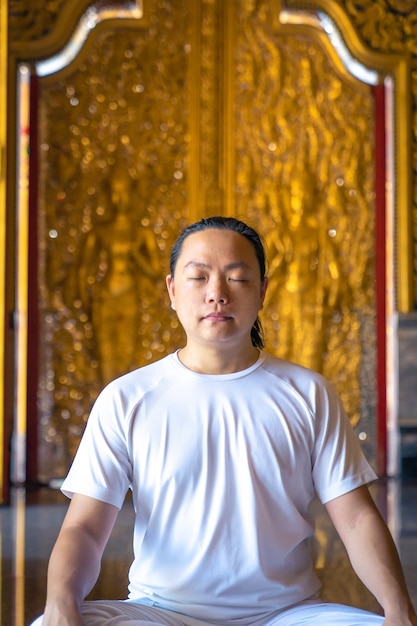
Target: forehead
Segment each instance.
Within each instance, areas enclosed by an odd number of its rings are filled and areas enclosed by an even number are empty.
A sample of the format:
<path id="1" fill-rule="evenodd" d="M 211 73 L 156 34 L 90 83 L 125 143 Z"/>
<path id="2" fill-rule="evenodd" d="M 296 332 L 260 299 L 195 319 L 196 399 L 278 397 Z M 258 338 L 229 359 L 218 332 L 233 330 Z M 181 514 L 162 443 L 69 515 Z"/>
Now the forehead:
<path id="1" fill-rule="evenodd" d="M 184 265 L 191 261 L 207 261 L 215 259 L 219 260 L 223 260 L 225 264 L 232 262 L 243 262 L 249 265 L 258 265 L 255 249 L 251 242 L 241 234 L 234 231 L 213 229 L 206 229 L 206 230 L 190 234 L 184 241 L 179 259 Z"/>

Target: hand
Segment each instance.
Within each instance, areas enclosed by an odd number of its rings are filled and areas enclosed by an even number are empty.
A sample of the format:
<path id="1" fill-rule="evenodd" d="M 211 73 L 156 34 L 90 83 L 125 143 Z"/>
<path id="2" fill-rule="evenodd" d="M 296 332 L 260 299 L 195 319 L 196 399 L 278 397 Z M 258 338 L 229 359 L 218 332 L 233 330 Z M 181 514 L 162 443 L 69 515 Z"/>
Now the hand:
<path id="1" fill-rule="evenodd" d="M 67 607 L 65 611 L 60 607 L 56 606 L 52 607 L 46 606 L 42 622 L 42 626 L 86 626 L 79 609 L 73 609 L 69 610 Z"/>
<path id="2" fill-rule="evenodd" d="M 417 615 L 412 608 L 408 616 L 403 616 L 399 615 L 386 617 L 383 623 L 383 626 L 417 626 Z"/>

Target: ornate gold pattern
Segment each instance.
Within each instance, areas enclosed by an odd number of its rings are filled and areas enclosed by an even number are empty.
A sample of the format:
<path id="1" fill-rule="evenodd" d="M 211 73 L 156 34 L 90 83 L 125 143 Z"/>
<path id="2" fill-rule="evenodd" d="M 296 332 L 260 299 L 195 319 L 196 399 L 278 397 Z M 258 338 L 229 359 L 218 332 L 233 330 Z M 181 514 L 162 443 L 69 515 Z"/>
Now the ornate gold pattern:
<path id="1" fill-rule="evenodd" d="M 34 2 L 30 0 L 9 0 L 8 4 L 9 8 L 9 23 L 12 39 L 16 40 L 16 35 L 20 43 L 41 38 L 48 34 L 53 28 L 60 13 L 67 0 L 56 0 L 49 2 L 46 0 Z"/>
<path id="2" fill-rule="evenodd" d="M 174 8 L 162 0 L 152 4 L 147 30 L 116 29 L 111 31 L 101 30 L 88 54 L 71 74 L 42 81 L 40 92 L 41 114 L 41 176 L 40 199 L 41 313 L 43 317 L 41 344 L 44 348 L 40 388 L 41 431 L 42 435 L 41 475 L 64 472 L 73 454 L 95 395 L 110 377 L 164 355 L 168 348 L 181 342 L 182 333 L 175 318 L 170 314 L 163 279 L 168 270 L 167 242 L 172 242 L 186 218 L 188 141 L 186 83 L 188 24 L 186 3 Z"/>
<path id="3" fill-rule="evenodd" d="M 357 34 L 351 20 L 341 7 L 327 0 L 315 0 L 309 3 L 310 9 L 307 14 L 327 12 L 338 26 L 354 56 L 369 68 L 377 69 L 385 84 L 387 141 L 389 145 L 388 149 L 387 168 L 385 180 L 386 196 L 386 219 L 389 232 L 386 239 L 387 261 L 386 291 L 387 297 L 387 316 L 393 320 L 394 309 L 401 313 L 409 313 L 415 305 L 415 299 L 413 295 L 412 240 L 412 178 L 411 155 L 411 102 L 410 85 L 411 69 L 410 56 L 405 50 L 401 53 L 382 53 L 373 50 L 362 41 Z M 392 355 L 388 357 L 388 364 L 395 359 L 391 346 Z M 288 0 L 293 7 L 298 3 Z"/>
<path id="4" fill-rule="evenodd" d="M 371 90 L 340 75 L 332 65 L 318 41 L 292 30 L 290 38 L 274 30 L 270 2 L 258 2 L 255 9 L 242 0 L 236 9 L 241 21 L 236 21 L 236 137 L 236 210 L 248 217 L 266 233 L 270 259 L 270 284 L 264 317 L 268 344 L 279 355 L 323 372 L 336 383 L 352 421 L 356 424 L 362 411 L 362 420 L 367 421 L 362 402 L 372 411 L 372 399 L 375 395 L 372 366 L 361 359 L 365 343 L 367 356 L 374 354 L 374 207 L 373 130 L 374 108 Z"/>
<path id="5" fill-rule="evenodd" d="M 201 35 L 201 82 L 200 119 L 201 129 L 200 133 L 201 143 L 200 156 L 201 178 L 201 189 L 204 200 L 201 205 L 202 212 L 208 214 L 223 212 L 219 190 L 219 182 L 218 178 L 219 162 L 221 158 L 219 128 L 220 121 L 219 114 L 219 84 L 221 68 L 219 55 L 218 34 L 221 27 L 218 4 L 217 0 L 203 0 L 202 4 Z"/>
<path id="6" fill-rule="evenodd" d="M 371 90 L 339 71 L 317 36 L 306 30 L 277 30 L 279 2 L 234 0 L 233 5 L 216 0 L 200 0 L 194 4 L 161 0 L 145 4 L 147 25 L 98 29 L 74 66 L 64 73 L 40 81 L 40 228 L 42 347 L 40 393 L 42 478 L 64 473 L 77 445 L 93 399 L 104 382 L 118 371 L 102 367 L 105 358 L 109 366 L 117 348 L 123 349 L 126 369 L 154 360 L 181 342 L 182 334 L 169 310 L 162 278 L 167 270 L 167 252 L 179 229 L 190 220 L 209 213 L 231 213 L 249 220 L 266 235 L 271 259 L 271 287 L 264 318 L 268 347 L 277 353 L 319 369 L 335 382 L 354 424 L 367 431 L 370 457 L 374 456 L 375 357 L 372 134 L 374 113 Z M 346 9 L 360 30 L 364 7 L 375 25 L 380 18 L 370 10 L 375 3 L 346 2 Z M 114 341 L 121 320 L 127 333 Z M 403 1 L 400 16 L 410 19 Z M 138 277 L 137 290 L 133 289 L 132 272 Z"/>
<path id="7" fill-rule="evenodd" d="M 412 269 L 413 273 L 413 292 L 414 306 L 417 306 L 417 20 L 416 3 L 412 0 L 379 0 L 371 2 L 364 0 L 344 0 L 344 4 L 348 13 L 353 19 L 363 40 L 373 49 L 384 52 L 403 53 L 409 54 L 411 58 L 411 66 L 412 126 L 413 131 L 412 140 L 412 151 L 413 187 L 412 200 L 413 204 L 412 217 L 413 255 Z"/>
<path id="8" fill-rule="evenodd" d="M 362 40 L 371 50 L 378 51 L 386 55 L 393 54 L 410 56 L 410 75 L 406 78 L 410 80 L 411 92 L 411 118 L 412 139 L 411 171 L 413 189 L 411 193 L 412 213 L 411 219 L 412 241 L 411 259 L 404 259 L 404 263 L 411 264 L 409 270 L 412 274 L 412 292 L 409 307 L 417 307 L 417 120 L 417 19 L 416 4 L 414 0 L 338 0 L 335 6 L 344 8 Z M 316 5 L 321 6 L 323 1 L 313 2 L 300 2 L 292 0 L 285 0 L 291 6 L 301 6 L 306 5 L 310 8 Z M 404 240 L 406 235 L 402 233 L 402 239 L 397 244 L 400 256 L 407 244 Z M 408 227 L 404 221 L 400 228 L 404 230 Z M 400 153 L 404 150 L 405 146 L 400 145 L 398 149 Z M 402 141 L 408 141 L 408 138 L 402 137 Z M 407 93 L 403 95 L 408 96 L 408 85 L 406 85 Z M 400 171 L 398 176 L 405 176 Z M 404 115 L 410 114 L 407 109 Z M 405 207 L 399 207 L 400 212 Z M 408 287 L 403 285 L 403 291 Z M 407 202 L 408 198 L 401 201 Z M 402 155 L 398 154 L 397 159 Z"/>

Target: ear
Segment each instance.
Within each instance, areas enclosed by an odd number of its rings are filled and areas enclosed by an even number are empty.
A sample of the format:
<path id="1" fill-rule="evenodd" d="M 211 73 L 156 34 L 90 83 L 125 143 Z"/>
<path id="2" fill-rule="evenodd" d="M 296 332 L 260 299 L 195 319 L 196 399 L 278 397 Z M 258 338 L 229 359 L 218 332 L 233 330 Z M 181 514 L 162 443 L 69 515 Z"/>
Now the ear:
<path id="1" fill-rule="evenodd" d="M 266 295 L 266 293 L 268 286 L 268 282 L 269 282 L 267 277 L 264 277 L 264 279 L 261 285 L 261 293 L 260 291 L 261 299 L 261 303 L 259 311 L 263 309 L 264 300 Z"/>
<path id="2" fill-rule="evenodd" d="M 174 280 L 172 275 L 167 275 L 166 278 L 166 284 L 171 304 L 171 308 L 176 311 L 175 306 L 175 289 Z"/>

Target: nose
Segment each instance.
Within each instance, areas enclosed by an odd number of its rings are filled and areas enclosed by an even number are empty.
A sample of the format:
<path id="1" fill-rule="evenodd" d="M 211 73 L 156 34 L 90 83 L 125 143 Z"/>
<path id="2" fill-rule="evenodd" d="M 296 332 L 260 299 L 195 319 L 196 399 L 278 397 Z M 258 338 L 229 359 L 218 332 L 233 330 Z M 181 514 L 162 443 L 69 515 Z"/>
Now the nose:
<path id="1" fill-rule="evenodd" d="M 214 303 L 224 304 L 228 302 L 228 294 L 227 285 L 226 281 L 220 278 L 214 278 L 208 282 L 207 297 L 207 301 L 211 303 L 216 302 Z"/>

